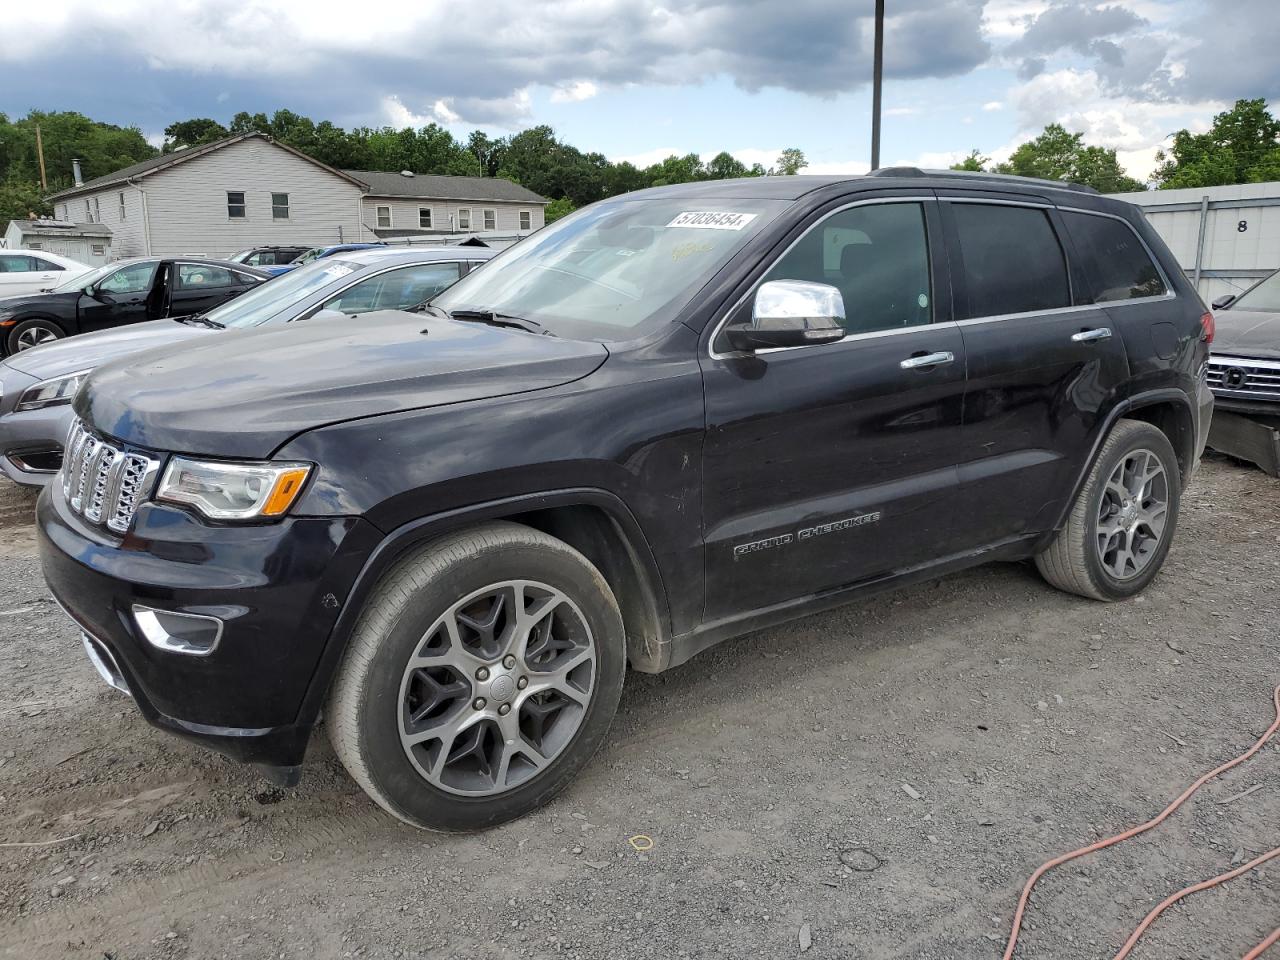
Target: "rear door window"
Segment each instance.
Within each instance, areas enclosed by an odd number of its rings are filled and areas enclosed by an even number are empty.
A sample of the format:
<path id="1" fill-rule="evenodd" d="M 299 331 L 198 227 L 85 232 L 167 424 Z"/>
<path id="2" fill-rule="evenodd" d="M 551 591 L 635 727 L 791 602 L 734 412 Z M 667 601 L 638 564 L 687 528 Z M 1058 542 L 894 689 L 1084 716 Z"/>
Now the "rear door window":
<path id="1" fill-rule="evenodd" d="M 232 274 L 227 269 L 217 266 L 201 264 L 181 263 L 178 267 L 178 290 L 200 290 L 218 287 L 225 287 L 233 284 Z"/>
<path id="2" fill-rule="evenodd" d="M 959 304 L 958 319 L 979 318 L 1048 310 L 1072 305 L 1065 256 L 1046 211 L 1038 208 L 998 204 L 970 203 L 951 203 L 960 247 L 961 271 L 968 302 Z"/>
<path id="3" fill-rule="evenodd" d="M 1078 301 L 1082 303 L 1102 303 L 1165 295 L 1167 289 L 1158 269 L 1132 227 L 1120 220 L 1109 217 L 1066 211 L 1059 211 L 1077 249 L 1090 266 L 1088 273 L 1089 288 L 1080 294 Z"/>

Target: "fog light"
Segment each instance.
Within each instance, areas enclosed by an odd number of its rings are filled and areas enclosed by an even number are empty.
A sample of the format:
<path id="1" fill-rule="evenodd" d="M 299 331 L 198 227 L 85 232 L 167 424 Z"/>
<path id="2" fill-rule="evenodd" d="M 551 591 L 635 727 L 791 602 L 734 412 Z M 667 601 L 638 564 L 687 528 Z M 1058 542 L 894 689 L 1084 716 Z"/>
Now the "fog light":
<path id="1" fill-rule="evenodd" d="M 161 610 L 135 604 L 132 608 L 134 619 L 142 636 L 155 648 L 168 652 L 196 656 L 207 656 L 215 650 L 221 637 L 223 622 L 215 617 Z"/>

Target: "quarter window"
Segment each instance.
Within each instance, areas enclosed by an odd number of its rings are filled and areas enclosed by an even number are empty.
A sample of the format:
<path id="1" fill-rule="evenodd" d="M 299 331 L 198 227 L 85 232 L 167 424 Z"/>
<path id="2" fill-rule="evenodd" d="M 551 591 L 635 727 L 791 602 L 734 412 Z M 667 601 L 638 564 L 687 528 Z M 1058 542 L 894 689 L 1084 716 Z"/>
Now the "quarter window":
<path id="1" fill-rule="evenodd" d="M 235 192 L 227 192 L 227 209 L 228 217 L 234 219 L 240 219 L 246 217 L 245 193 L 241 191 Z"/>
<path id="2" fill-rule="evenodd" d="M 784 279 L 810 281 L 832 285 L 841 291 L 845 310 L 844 329 L 853 334 L 913 326 L 930 323 L 932 316 L 928 246 L 923 207 L 918 203 L 891 203 L 852 207 L 829 216 L 806 233 L 766 274 L 761 282 Z"/>
<path id="3" fill-rule="evenodd" d="M 967 296 L 967 309 L 962 303 L 958 319 L 978 318 L 1047 310 L 1070 306 L 1070 290 L 1065 257 L 1046 212 L 1042 209 L 1009 205 L 952 203 L 959 241 L 963 275 Z"/>
<path id="4" fill-rule="evenodd" d="M 419 225 L 421 229 L 431 229 L 433 225 L 432 218 L 432 209 L 428 207 L 419 207 Z"/>
<path id="5" fill-rule="evenodd" d="M 519 211 L 519 229 L 522 231 L 527 231 L 531 230 L 531 212 L 526 210 Z"/>
<path id="6" fill-rule="evenodd" d="M 1074 241 L 1075 248 L 1090 264 L 1088 287 L 1077 300 L 1082 303 L 1100 303 L 1163 295 L 1167 290 L 1158 270 L 1138 237 L 1129 225 L 1113 218 L 1063 211 L 1061 215 Z"/>
<path id="7" fill-rule="evenodd" d="M 391 208 L 388 204 L 387 206 L 376 206 L 376 224 L 378 228 L 386 229 L 392 227 L 392 219 Z"/>
<path id="8" fill-rule="evenodd" d="M 289 193 L 271 193 L 272 205 L 272 211 L 273 219 L 289 219 Z"/>
<path id="9" fill-rule="evenodd" d="M 483 229 L 489 231 L 496 230 L 496 211 L 491 209 L 487 209 L 483 211 Z"/>
<path id="10" fill-rule="evenodd" d="M 470 230 L 471 226 L 471 210 L 468 208 L 459 208 L 457 216 L 459 230 Z"/>
<path id="11" fill-rule="evenodd" d="M 375 276 L 355 284 L 323 304 L 322 309 L 354 314 L 378 310 L 408 309 L 425 302 L 456 282 L 460 275 L 460 265 L 454 261 L 414 265 Z"/>

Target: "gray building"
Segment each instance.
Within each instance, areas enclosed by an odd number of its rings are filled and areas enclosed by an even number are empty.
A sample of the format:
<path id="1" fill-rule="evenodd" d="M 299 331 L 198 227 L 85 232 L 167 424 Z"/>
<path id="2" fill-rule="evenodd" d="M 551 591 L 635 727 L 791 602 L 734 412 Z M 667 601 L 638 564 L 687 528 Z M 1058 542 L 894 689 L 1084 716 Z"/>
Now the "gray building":
<path id="1" fill-rule="evenodd" d="M 112 233 L 112 256 L 169 255 L 226 256 L 246 247 L 278 245 L 314 246 L 395 238 L 430 238 L 484 232 L 488 223 L 503 225 L 502 231 L 526 234 L 543 226 L 547 200 L 508 181 L 490 178 L 437 176 L 337 170 L 260 133 L 250 133 L 152 158 L 76 186 L 51 196 L 57 218 L 107 226 Z"/>
<path id="2" fill-rule="evenodd" d="M 1262 183 L 1116 194 L 1115 198 L 1141 206 L 1149 222 L 1170 248 L 1206 303 L 1226 294 L 1237 294 L 1280 267 L 1280 182 Z"/>
<path id="3" fill-rule="evenodd" d="M 108 225 L 92 222 L 78 223 L 59 220 L 38 219 L 9 221 L 0 248 L 42 250 L 94 266 L 105 264 L 113 258 L 112 231 Z"/>

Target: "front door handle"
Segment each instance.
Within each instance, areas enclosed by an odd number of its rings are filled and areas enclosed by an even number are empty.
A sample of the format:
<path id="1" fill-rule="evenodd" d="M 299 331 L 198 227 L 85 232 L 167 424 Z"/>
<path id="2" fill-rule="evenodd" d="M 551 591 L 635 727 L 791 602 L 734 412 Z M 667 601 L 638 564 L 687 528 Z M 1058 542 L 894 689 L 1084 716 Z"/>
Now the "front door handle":
<path id="1" fill-rule="evenodd" d="M 952 363 L 955 359 L 953 353 L 944 351 L 918 356 L 909 357 L 900 362 L 900 367 L 905 370 L 917 369 Z"/>
<path id="2" fill-rule="evenodd" d="M 1091 330 L 1085 330 L 1072 335 L 1071 340 L 1080 343 L 1106 340 L 1111 338 L 1112 332 L 1110 328 L 1096 328 Z"/>

